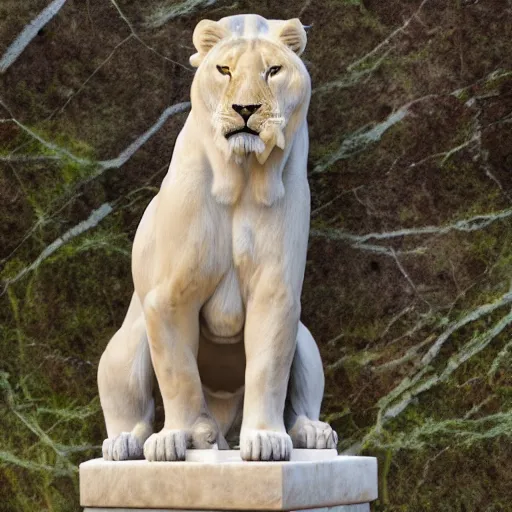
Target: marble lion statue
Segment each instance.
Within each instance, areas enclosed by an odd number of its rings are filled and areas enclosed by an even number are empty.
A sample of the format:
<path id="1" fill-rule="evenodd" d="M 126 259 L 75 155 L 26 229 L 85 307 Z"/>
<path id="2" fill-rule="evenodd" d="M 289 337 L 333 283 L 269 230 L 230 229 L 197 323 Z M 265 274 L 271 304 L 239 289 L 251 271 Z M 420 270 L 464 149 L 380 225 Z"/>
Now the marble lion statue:
<path id="1" fill-rule="evenodd" d="M 191 111 L 176 142 L 171 162 L 158 194 L 145 210 L 133 243 L 132 270 L 135 290 L 124 321 L 102 355 L 98 372 L 99 392 L 108 435 L 102 446 L 105 460 L 146 459 L 150 461 L 184 461 L 187 448 L 229 449 L 226 439 L 239 436 L 241 458 L 253 461 L 289 460 L 292 448 L 336 448 L 338 437 L 328 424 L 318 420 L 324 387 L 324 376 L 318 348 L 308 329 L 300 321 L 300 299 L 305 267 L 310 213 L 310 194 L 307 179 L 308 131 L 306 117 L 311 94 L 310 77 L 300 57 L 306 45 L 306 33 L 299 20 L 267 20 L 257 15 L 236 15 L 216 21 L 201 20 L 192 36 L 197 52 L 189 60 L 197 69 L 191 88 Z M 154 402 L 152 388 L 155 374 L 162 397 L 165 414 L 163 430 L 153 434 Z"/>

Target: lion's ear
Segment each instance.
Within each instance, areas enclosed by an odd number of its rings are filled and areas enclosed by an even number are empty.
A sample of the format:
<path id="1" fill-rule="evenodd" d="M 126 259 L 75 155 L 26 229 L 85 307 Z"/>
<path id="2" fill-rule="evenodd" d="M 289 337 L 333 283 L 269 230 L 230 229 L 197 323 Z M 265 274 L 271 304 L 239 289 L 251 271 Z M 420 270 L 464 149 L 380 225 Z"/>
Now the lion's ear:
<path id="1" fill-rule="evenodd" d="M 201 20 L 196 27 L 193 34 L 193 43 L 198 52 L 190 57 L 190 64 L 195 67 L 198 67 L 208 52 L 221 40 L 229 35 L 228 30 L 217 22 L 209 20 Z"/>
<path id="2" fill-rule="evenodd" d="M 279 33 L 279 37 L 280 41 L 292 50 L 296 55 L 301 55 L 306 47 L 307 39 L 306 31 L 298 18 L 288 20 L 284 23 Z"/>

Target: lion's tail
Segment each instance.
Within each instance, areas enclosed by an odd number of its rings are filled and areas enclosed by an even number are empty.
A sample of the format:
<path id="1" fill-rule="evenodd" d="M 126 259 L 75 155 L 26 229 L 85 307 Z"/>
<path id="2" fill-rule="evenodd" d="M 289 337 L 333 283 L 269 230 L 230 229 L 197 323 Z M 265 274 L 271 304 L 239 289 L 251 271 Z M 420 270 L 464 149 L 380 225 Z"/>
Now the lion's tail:
<path id="1" fill-rule="evenodd" d="M 142 408 L 146 409 L 149 403 L 152 399 L 152 391 L 154 375 L 151 359 L 149 345 L 146 331 L 144 328 L 144 333 L 141 337 L 135 351 L 131 367 L 130 384 L 131 387 L 142 400 Z"/>

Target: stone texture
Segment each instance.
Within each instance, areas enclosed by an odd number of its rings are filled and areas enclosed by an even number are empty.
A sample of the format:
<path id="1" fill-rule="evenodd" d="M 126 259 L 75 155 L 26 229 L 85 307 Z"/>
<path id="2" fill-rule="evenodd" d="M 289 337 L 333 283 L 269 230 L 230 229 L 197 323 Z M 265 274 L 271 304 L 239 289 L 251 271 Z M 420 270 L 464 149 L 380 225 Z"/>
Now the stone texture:
<path id="1" fill-rule="evenodd" d="M 303 512 L 370 512 L 370 504 L 356 504 L 354 505 L 345 505 L 312 509 L 303 509 Z M 86 507 L 83 512 L 190 512 L 190 511 L 175 509 L 148 509 L 120 508 L 101 508 L 93 507 L 95 508 Z M 219 512 L 217 511 L 203 510 L 199 512 Z"/>
<path id="2" fill-rule="evenodd" d="M 288 462 L 242 462 L 237 451 L 218 452 L 217 457 L 211 455 L 212 451 L 195 450 L 190 452 L 187 462 L 160 462 L 134 461 L 114 462 L 97 459 L 80 464 L 80 491 L 81 505 L 87 507 L 178 509 L 182 508 L 200 510 L 216 509 L 235 510 L 289 510 L 326 507 L 370 502 L 377 498 L 377 461 L 371 457 L 336 456 L 335 450 L 294 450 L 292 460 Z"/>

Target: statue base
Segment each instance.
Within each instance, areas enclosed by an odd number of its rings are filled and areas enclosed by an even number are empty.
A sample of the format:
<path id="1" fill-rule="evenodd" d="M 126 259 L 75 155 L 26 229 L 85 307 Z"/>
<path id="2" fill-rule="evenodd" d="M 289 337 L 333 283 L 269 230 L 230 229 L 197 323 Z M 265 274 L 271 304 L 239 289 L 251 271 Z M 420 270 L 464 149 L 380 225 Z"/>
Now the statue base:
<path id="1" fill-rule="evenodd" d="M 331 512 L 369 512 L 369 502 L 377 498 L 377 461 L 373 457 L 339 456 L 335 450 L 305 450 L 293 450 L 291 460 L 286 462 L 246 462 L 241 460 L 238 450 L 188 450 L 186 462 L 148 462 L 144 460 L 116 462 L 99 459 L 90 460 L 80 465 L 80 501 L 86 512 L 139 512 L 151 510 L 158 512 L 186 510 L 292 511 L 302 509 L 320 509 Z"/>

